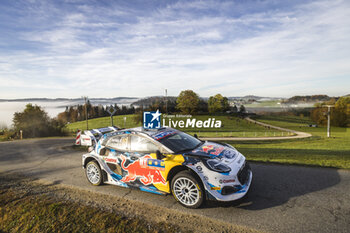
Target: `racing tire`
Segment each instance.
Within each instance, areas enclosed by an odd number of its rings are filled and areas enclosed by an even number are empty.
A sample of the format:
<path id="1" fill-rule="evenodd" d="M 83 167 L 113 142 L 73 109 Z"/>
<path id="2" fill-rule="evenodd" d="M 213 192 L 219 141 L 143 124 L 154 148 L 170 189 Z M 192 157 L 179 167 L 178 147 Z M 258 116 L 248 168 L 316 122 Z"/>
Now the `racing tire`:
<path id="1" fill-rule="evenodd" d="M 171 190 L 174 197 L 176 201 L 177 201 L 182 205 L 188 208 L 194 208 L 192 209 L 199 208 L 205 201 L 205 195 L 203 186 L 201 182 L 189 171 L 182 171 L 177 174 L 174 177 L 171 182 Z"/>
<path id="2" fill-rule="evenodd" d="M 86 165 L 85 172 L 86 176 L 88 181 L 93 185 L 97 186 L 102 184 L 103 182 L 103 175 L 101 170 L 100 167 L 96 161 L 91 161 Z"/>

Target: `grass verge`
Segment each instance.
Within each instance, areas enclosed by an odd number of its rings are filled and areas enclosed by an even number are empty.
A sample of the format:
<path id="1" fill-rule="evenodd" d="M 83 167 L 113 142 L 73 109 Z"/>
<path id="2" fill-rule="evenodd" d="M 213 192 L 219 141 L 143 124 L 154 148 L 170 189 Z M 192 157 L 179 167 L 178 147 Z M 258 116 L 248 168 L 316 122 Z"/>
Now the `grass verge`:
<path id="1" fill-rule="evenodd" d="M 247 157 L 247 159 L 252 161 L 271 162 L 289 164 L 299 164 L 326 167 L 330 167 L 346 169 L 350 169 L 350 132 L 349 128 L 332 127 L 332 137 L 328 138 L 326 136 L 327 128 L 322 126 L 316 127 L 311 127 L 307 126 L 312 123 L 310 119 L 306 117 L 299 117 L 289 116 L 285 117 L 281 116 L 276 117 L 272 116 L 263 116 L 256 118 L 256 120 L 273 125 L 274 125 L 299 131 L 311 133 L 313 135 L 312 138 L 275 141 L 233 142 L 229 142 Z"/>
<path id="2" fill-rule="evenodd" d="M 240 232 L 251 233 L 259 231 L 243 226 L 229 223 L 203 216 L 160 206 L 148 204 L 142 201 L 132 200 L 126 198 L 87 190 L 62 184 L 58 181 L 33 180 L 16 173 L 0 173 L 0 232 L 201 232 L 205 233 L 210 232 Z"/>
<path id="3" fill-rule="evenodd" d="M 158 224 L 151 224 L 137 218 L 127 218 L 112 212 L 104 211 L 100 209 L 71 202 L 58 200 L 47 195 L 39 193 L 34 189 L 30 185 L 26 184 L 19 188 L 19 183 L 9 179 L 1 177 L 0 190 L 0 232 L 177 232 L 178 229 L 166 223 Z M 13 187 L 15 184 L 16 188 Z"/>

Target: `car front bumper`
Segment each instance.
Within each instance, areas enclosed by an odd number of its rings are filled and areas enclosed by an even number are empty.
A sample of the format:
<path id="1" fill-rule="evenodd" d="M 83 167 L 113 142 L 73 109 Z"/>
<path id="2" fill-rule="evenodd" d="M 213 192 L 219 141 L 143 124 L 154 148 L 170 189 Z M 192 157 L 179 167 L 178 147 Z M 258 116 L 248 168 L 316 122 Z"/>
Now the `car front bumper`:
<path id="1" fill-rule="evenodd" d="M 206 191 L 209 199 L 213 199 L 219 201 L 232 201 L 237 200 L 245 196 L 247 193 L 250 187 L 252 181 L 253 175 L 251 170 L 249 170 L 249 176 L 245 184 L 241 185 L 236 185 L 232 186 L 226 185 L 228 186 L 224 186 L 219 190 L 213 190 L 213 187 L 206 183 L 205 186 Z"/>

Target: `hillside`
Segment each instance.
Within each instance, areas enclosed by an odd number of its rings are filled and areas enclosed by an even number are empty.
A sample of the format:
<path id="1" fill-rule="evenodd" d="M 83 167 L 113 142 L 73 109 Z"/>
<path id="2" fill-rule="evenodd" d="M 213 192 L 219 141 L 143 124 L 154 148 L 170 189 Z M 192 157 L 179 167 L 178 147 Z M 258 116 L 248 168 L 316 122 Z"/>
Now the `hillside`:
<path id="1" fill-rule="evenodd" d="M 210 118 L 214 118 L 222 121 L 222 128 L 185 128 L 175 127 L 178 129 L 186 132 L 190 134 L 196 134 L 201 137 L 255 137 L 278 136 L 286 136 L 286 133 L 275 129 L 271 129 L 251 123 L 243 119 L 236 117 L 224 116 L 197 115 L 199 116 L 193 116 L 193 118 L 204 121 Z M 143 125 L 141 123 L 137 123 L 134 119 L 135 115 L 119 115 L 114 117 L 114 125 L 118 126 L 122 128 L 129 128 L 141 126 Z M 111 125 L 110 117 L 102 117 L 89 120 L 89 129 L 99 128 L 109 126 Z M 86 129 L 86 121 L 81 121 L 73 123 L 66 125 L 67 130 L 73 133 L 79 129 L 84 130 Z M 181 120 L 185 120 L 188 118 L 182 118 L 174 117 L 176 118 L 166 118 L 165 122 L 168 127 L 169 123 L 169 119 L 172 121 Z"/>

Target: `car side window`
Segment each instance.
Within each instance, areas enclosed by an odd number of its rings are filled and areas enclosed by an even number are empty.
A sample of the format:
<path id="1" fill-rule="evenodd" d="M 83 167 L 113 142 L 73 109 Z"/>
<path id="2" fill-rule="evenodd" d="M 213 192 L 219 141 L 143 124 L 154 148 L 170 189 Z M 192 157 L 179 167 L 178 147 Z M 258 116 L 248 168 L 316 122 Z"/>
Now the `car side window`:
<path id="1" fill-rule="evenodd" d="M 128 135 L 117 135 L 119 136 L 115 136 L 111 138 L 110 138 L 106 144 L 107 147 L 112 148 L 117 150 L 121 150 L 124 151 L 128 150 Z"/>
<path id="2" fill-rule="evenodd" d="M 146 138 L 135 135 L 131 135 L 130 138 L 130 147 L 131 151 L 137 152 L 154 153 L 158 150 L 159 150 L 159 147 L 153 143 L 153 142 Z"/>

